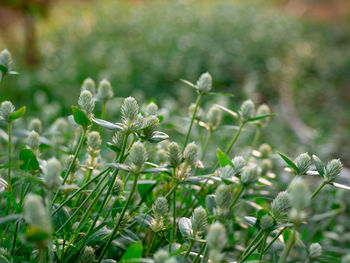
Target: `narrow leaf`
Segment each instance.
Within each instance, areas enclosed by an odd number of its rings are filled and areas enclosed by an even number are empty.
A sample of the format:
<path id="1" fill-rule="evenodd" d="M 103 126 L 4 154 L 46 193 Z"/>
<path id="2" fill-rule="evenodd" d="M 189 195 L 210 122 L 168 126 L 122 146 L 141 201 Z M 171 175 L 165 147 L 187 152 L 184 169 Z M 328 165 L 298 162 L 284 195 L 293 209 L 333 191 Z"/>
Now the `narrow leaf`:
<path id="1" fill-rule="evenodd" d="M 219 148 L 218 147 L 217 152 L 216 150 L 218 160 L 221 167 L 225 167 L 226 165 L 230 165 L 230 166 L 234 167 L 234 165 L 229 157 Z"/>
<path id="2" fill-rule="evenodd" d="M 248 122 L 251 122 L 259 120 L 270 117 L 276 116 L 276 114 L 268 114 L 264 115 L 258 116 L 248 119 Z"/>
<path id="3" fill-rule="evenodd" d="M 122 127 L 119 125 L 114 123 L 108 122 L 108 121 L 96 118 L 92 118 L 92 121 L 98 125 L 111 130 L 122 130 Z"/>
<path id="4" fill-rule="evenodd" d="M 233 117 L 238 118 L 238 114 L 235 112 L 231 110 L 226 108 L 226 107 L 223 106 L 218 104 L 217 104 L 212 105 L 215 106 L 228 113 L 233 116 Z"/>
<path id="5" fill-rule="evenodd" d="M 287 163 L 287 165 L 291 168 L 298 174 L 299 174 L 299 170 L 297 166 L 287 157 L 281 153 L 279 153 L 279 154 L 283 160 Z"/>
<path id="6" fill-rule="evenodd" d="M 22 107 L 16 111 L 11 114 L 10 114 L 9 118 L 10 120 L 14 120 L 19 118 L 23 116 L 26 110 L 26 107 L 24 106 Z"/>
<path id="7" fill-rule="evenodd" d="M 312 160 L 315 166 L 317 171 L 318 171 L 319 175 L 321 175 L 323 178 L 324 174 L 324 169 L 325 165 L 316 155 L 312 155 Z"/>

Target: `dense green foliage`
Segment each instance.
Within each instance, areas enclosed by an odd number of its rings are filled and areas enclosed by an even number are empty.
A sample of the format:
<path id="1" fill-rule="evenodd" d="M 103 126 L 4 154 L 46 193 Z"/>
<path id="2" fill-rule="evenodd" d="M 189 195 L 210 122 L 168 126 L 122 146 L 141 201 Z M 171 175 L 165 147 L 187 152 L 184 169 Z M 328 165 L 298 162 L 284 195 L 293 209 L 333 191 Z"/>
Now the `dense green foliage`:
<path id="1" fill-rule="evenodd" d="M 206 72 L 193 84 L 184 80 L 184 85 L 198 97 L 187 116 L 181 117 L 157 106 L 153 101 L 140 106 L 134 97 L 123 98 L 117 114 L 109 114 L 107 105 L 113 104 L 114 91 L 107 80 L 101 81 L 96 89 L 94 81 L 89 79 L 84 80 L 79 97 L 72 107 L 72 116 L 54 119 L 53 124 L 47 125 L 35 116 L 26 116 L 26 107 L 16 109 L 10 101 L 3 101 L 0 106 L 1 136 L 1 151 L 5 153 L 1 157 L 0 200 L 0 262 L 152 262 L 156 263 L 199 262 L 337 262 L 348 263 L 350 240 L 348 236 L 350 226 L 348 220 L 349 187 L 339 183 L 343 164 L 337 158 L 323 163 L 316 155 L 300 154 L 294 160 L 272 149 L 270 145 L 262 143 L 260 135 L 263 130 L 270 131 L 269 120 L 275 116 L 265 104 L 257 106 L 248 99 L 232 111 L 219 103 L 203 106 L 209 110 L 202 113 L 203 100 L 212 93 L 212 76 Z M 11 78 L 15 75 L 9 53 L 4 50 L 0 55 L 1 79 Z M 236 144 L 247 131 L 254 131 L 255 136 L 250 143 L 240 147 Z M 222 116 L 229 117 L 235 126 L 222 125 Z M 163 126 L 167 126 L 167 133 L 162 132 Z"/>

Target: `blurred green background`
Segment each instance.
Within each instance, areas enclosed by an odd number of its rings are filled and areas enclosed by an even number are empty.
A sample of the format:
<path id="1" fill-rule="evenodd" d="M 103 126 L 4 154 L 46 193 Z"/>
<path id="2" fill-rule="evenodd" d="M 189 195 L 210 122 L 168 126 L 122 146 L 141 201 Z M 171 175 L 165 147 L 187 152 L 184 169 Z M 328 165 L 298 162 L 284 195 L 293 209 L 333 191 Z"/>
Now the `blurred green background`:
<path id="1" fill-rule="evenodd" d="M 45 121 L 49 124 L 59 115 L 70 114 L 70 105 L 75 104 L 84 78 L 91 77 L 97 81 L 107 78 L 111 81 L 115 94 L 121 97 L 131 95 L 144 99 L 154 98 L 161 107 L 175 109 L 180 115 L 186 115 L 187 108 L 196 95 L 181 82 L 180 78 L 195 82 L 201 73 L 208 71 L 213 75 L 215 91 L 235 94 L 233 98 L 216 96 L 208 99 L 214 101 L 225 100 L 226 105 L 236 111 L 243 99 L 251 98 L 257 103 L 267 103 L 278 115 L 264 134 L 264 139 L 280 150 L 294 156 L 301 151 L 317 152 L 322 157 L 340 156 L 345 165 L 350 166 L 350 30 L 349 25 L 350 4 L 343 0 L 325 1 L 230 1 L 226 0 L 210 1 L 203 0 L 193 1 L 124 1 L 102 0 L 91 1 L 1 0 L 0 5 L 0 48 L 8 48 L 13 54 L 15 64 L 13 68 L 21 73 L 20 77 L 6 79 L 0 86 L 0 100 L 11 99 L 17 106 L 25 104 L 33 115 L 42 109 L 48 117 Z M 45 96 L 50 103 L 44 106 Z"/>

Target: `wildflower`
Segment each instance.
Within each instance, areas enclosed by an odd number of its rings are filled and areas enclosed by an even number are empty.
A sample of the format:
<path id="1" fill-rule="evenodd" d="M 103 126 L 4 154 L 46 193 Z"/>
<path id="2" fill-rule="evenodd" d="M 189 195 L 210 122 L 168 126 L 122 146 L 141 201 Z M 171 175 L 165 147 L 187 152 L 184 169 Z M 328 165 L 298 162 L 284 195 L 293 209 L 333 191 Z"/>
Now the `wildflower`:
<path id="1" fill-rule="evenodd" d="M 158 197 L 155 201 L 152 206 L 153 213 L 158 217 L 162 217 L 167 214 L 168 210 L 168 203 L 166 199 L 167 198 L 162 197 Z"/>
<path id="2" fill-rule="evenodd" d="M 209 229 L 207 237 L 207 242 L 209 249 L 217 250 L 222 251 L 222 250 L 225 246 L 227 242 L 227 237 L 225 227 L 221 224 L 218 222 L 216 222 L 210 226 Z"/>
<path id="3" fill-rule="evenodd" d="M 139 173 L 143 168 L 144 164 L 147 160 L 147 154 L 146 150 L 144 146 L 141 142 L 136 142 L 131 148 L 130 153 L 128 157 L 131 167 L 132 171 L 135 173 Z"/>
<path id="4" fill-rule="evenodd" d="M 243 102 L 240 108 L 240 111 L 239 111 L 242 121 L 246 121 L 252 117 L 254 113 L 255 106 L 253 102 L 251 100 L 247 100 Z"/>
<path id="5" fill-rule="evenodd" d="M 216 189 L 215 194 L 215 201 L 218 207 L 224 208 L 228 208 L 231 204 L 233 200 L 233 197 L 231 192 L 228 186 L 224 184 L 222 184 Z"/>
<path id="6" fill-rule="evenodd" d="M 309 256 L 311 259 L 315 259 L 321 256 L 322 254 L 322 248 L 320 244 L 318 243 L 313 243 L 310 245 L 309 252 Z"/>
<path id="7" fill-rule="evenodd" d="M 234 168 L 236 172 L 240 172 L 242 169 L 246 164 L 247 163 L 245 159 L 241 156 L 236 156 L 232 161 L 232 162 L 234 166 Z"/>
<path id="8" fill-rule="evenodd" d="M 155 263 L 164 263 L 169 257 L 169 252 L 167 250 L 161 249 L 159 250 L 155 253 L 154 254 L 153 256 Z"/>
<path id="9" fill-rule="evenodd" d="M 265 231 L 272 227 L 274 225 L 274 221 L 272 217 L 270 215 L 266 214 L 260 219 L 260 225 L 261 229 Z"/>
<path id="10" fill-rule="evenodd" d="M 13 104 L 9 101 L 5 101 L 1 103 L 0 108 L 0 116 L 4 118 L 4 119 L 8 121 L 10 116 L 15 110 L 15 108 Z"/>
<path id="11" fill-rule="evenodd" d="M 328 181 L 332 181 L 339 177 L 340 174 L 342 169 L 342 164 L 340 160 L 338 159 L 334 159 L 327 163 L 327 164 L 325 168 L 324 169 L 324 176 Z"/>
<path id="12" fill-rule="evenodd" d="M 38 133 L 36 131 L 32 130 L 29 134 L 27 138 L 27 143 L 30 148 L 34 150 L 37 150 L 39 148 L 40 144 L 40 137 Z"/>
<path id="13" fill-rule="evenodd" d="M 94 80 L 90 78 L 86 78 L 83 83 L 81 88 L 81 92 L 82 91 L 86 90 L 92 93 L 93 94 L 95 94 L 96 90 L 96 85 Z"/>
<path id="14" fill-rule="evenodd" d="M 195 165 L 199 159 L 198 154 L 198 146 L 193 142 L 189 144 L 188 144 L 185 149 L 184 152 L 184 158 L 187 163 L 191 165 Z"/>
<path id="15" fill-rule="evenodd" d="M 279 217 L 280 214 L 283 213 L 287 212 L 290 207 L 289 195 L 287 191 L 282 191 L 284 192 L 280 192 L 272 202 L 271 205 L 272 212 L 275 217 Z"/>
<path id="16" fill-rule="evenodd" d="M 181 155 L 181 150 L 179 146 L 176 142 L 172 142 L 169 144 L 168 151 L 168 157 L 170 165 L 176 168 L 177 167 L 180 165 L 181 161 L 182 153 Z"/>
<path id="17" fill-rule="evenodd" d="M 261 146 L 260 144 L 259 151 L 261 154 L 261 158 L 268 158 L 272 151 L 272 149 L 270 145 L 268 144 L 262 144 Z"/>
<path id="18" fill-rule="evenodd" d="M 30 131 L 34 131 L 38 133 L 41 133 L 42 129 L 42 123 L 40 119 L 36 118 L 35 118 L 31 120 L 28 126 L 28 130 Z"/>
<path id="19" fill-rule="evenodd" d="M 100 100 L 101 99 L 102 101 L 106 101 L 112 98 L 113 98 L 114 95 L 112 87 L 109 81 L 104 79 L 99 84 L 97 94 Z"/>
<path id="20" fill-rule="evenodd" d="M 87 150 L 90 154 L 91 155 L 95 157 L 99 154 L 102 141 L 101 142 L 101 138 L 99 132 L 95 131 L 93 131 L 89 133 L 87 137 Z"/>
<path id="21" fill-rule="evenodd" d="M 300 177 L 296 177 L 292 182 L 290 187 L 289 196 L 290 203 L 292 207 L 299 211 L 300 211 L 306 208 L 310 203 L 310 197 L 311 197 L 308 186 L 305 181 L 301 178 Z"/>
<path id="22" fill-rule="evenodd" d="M 196 84 L 197 87 L 200 93 L 204 94 L 209 92 L 211 90 L 212 86 L 212 79 L 211 75 L 207 72 L 203 74 L 202 74 L 198 80 Z"/>
<path id="23" fill-rule="evenodd" d="M 124 122 L 129 122 L 133 121 L 137 118 L 139 111 L 139 107 L 137 102 L 133 97 L 129 97 L 125 99 L 124 100 L 121 107 L 121 112 Z"/>
<path id="24" fill-rule="evenodd" d="M 12 65 L 12 57 L 10 52 L 6 49 L 5 49 L 0 52 L 0 65 L 6 66 L 5 67 L 9 70 L 10 70 Z"/>
<path id="25" fill-rule="evenodd" d="M 48 188 L 52 190 L 59 187 L 60 185 L 60 176 L 62 168 L 60 163 L 56 158 L 52 158 L 47 161 L 44 172 L 43 173 L 43 179 L 45 184 Z"/>
<path id="26" fill-rule="evenodd" d="M 154 103 L 152 102 L 147 105 L 145 110 L 146 116 L 156 116 L 158 113 L 158 106 Z"/>
<path id="27" fill-rule="evenodd" d="M 255 165 L 249 165 L 251 166 L 247 166 L 242 169 L 241 178 L 241 182 L 245 185 L 249 185 L 254 183 L 258 180 L 259 172 L 258 167 Z"/>
<path id="28" fill-rule="evenodd" d="M 299 170 L 300 175 L 306 174 L 306 173 L 311 165 L 311 157 L 307 154 L 309 153 L 304 153 L 302 154 L 301 154 L 296 158 L 295 163 L 297 167 Z"/>
<path id="29" fill-rule="evenodd" d="M 188 218 L 183 217 L 178 220 L 179 229 L 181 233 L 184 237 L 188 237 L 193 236 L 192 223 L 190 219 Z"/>
<path id="30" fill-rule="evenodd" d="M 222 113 L 221 111 L 218 107 L 214 106 L 213 106 L 209 109 L 207 117 L 208 123 L 208 124 L 211 130 L 214 131 L 217 129 L 221 122 L 222 118 Z"/>
<path id="31" fill-rule="evenodd" d="M 112 194 L 115 196 L 119 196 L 123 191 L 124 185 L 123 181 L 119 178 L 116 178 L 114 185 L 112 189 Z"/>
<path id="32" fill-rule="evenodd" d="M 202 207 L 199 207 L 195 209 L 190 219 L 192 224 L 193 232 L 197 234 L 197 235 L 207 231 L 207 215 L 205 211 Z"/>
<path id="33" fill-rule="evenodd" d="M 95 105 L 95 103 L 92 96 L 91 92 L 87 90 L 83 90 L 80 94 L 79 98 L 78 103 L 81 109 L 90 117 L 94 109 Z"/>

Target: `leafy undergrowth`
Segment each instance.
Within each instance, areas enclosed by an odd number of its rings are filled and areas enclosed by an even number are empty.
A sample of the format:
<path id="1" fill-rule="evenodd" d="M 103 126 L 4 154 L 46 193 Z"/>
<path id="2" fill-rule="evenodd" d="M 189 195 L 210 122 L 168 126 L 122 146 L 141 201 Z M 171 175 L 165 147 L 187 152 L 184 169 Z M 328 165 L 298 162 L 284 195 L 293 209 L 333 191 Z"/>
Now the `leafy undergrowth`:
<path id="1" fill-rule="evenodd" d="M 341 160 L 335 159 L 325 163 L 315 155 L 301 154 L 293 160 L 260 141 L 260 135 L 274 115 L 266 104 L 256 107 L 251 100 L 244 101 L 236 112 L 216 103 L 204 115 L 200 107 L 204 97 L 212 95 L 212 81 L 210 73 L 204 73 L 195 84 L 182 81 L 197 93 L 197 100 L 190 108 L 190 117 L 163 116 L 155 103 L 150 102 L 141 107 L 132 96 L 122 100 L 119 117 L 107 118 L 106 105 L 114 96 L 111 84 L 106 80 L 100 81 L 96 92 L 95 82 L 91 79 L 85 80 L 76 106 L 72 106 L 72 116 L 59 118 L 46 129 L 39 118 L 25 118 L 25 106 L 16 110 L 11 102 L 5 101 L 0 105 L 2 147 L 0 189 L 0 234 L 1 262 L 242 262 L 349 262 L 349 240 L 344 232 L 348 229 L 345 192 L 349 187 L 336 182 L 342 170 Z M 18 74 L 11 69 L 11 55 L 5 50 L 0 54 L 1 78 Z M 251 144 L 238 150 L 236 142 L 252 125 L 256 132 Z M 167 118 L 178 120 L 170 127 L 180 134 L 174 141 L 161 129 Z M 228 116 L 237 125 L 222 127 L 221 120 L 223 115 Z M 230 140 L 219 143 L 224 129 L 229 129 Z M 99 106 L 100 117 L 94 114 Z"/>

